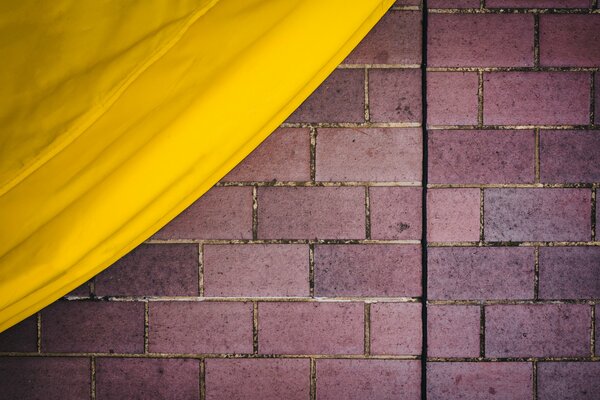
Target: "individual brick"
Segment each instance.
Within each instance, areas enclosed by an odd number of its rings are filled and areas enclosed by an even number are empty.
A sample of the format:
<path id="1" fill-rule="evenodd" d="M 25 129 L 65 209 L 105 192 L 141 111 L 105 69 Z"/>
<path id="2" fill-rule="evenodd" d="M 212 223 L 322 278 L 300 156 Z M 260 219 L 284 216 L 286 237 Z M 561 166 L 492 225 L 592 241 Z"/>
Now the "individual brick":
<path id="1" fill-rule="evenodd" d="M 333 303 L 301 302 L 268 302 L 259 304 L 259 324 L 258 337 L 260 354 L 362 354 L 364 347 L 364 308 L 362 303 Z"/>
<path id="2" fill-rule="evenodd" d="M 600 247 L 541 247 L 539 257 L 539 297 L 545 299 L 600 299 Z"/>
<path id="3" fill-rule="evenodd" d="M 421 212 L 422 194 L 422 189 L 413 187 L 369 187 L 371 234 L 371 239 L 406 240 L 420 240 L 422 232 L 422 216 Z"/>
<path id="4" fill-rule="evenodd" d="M 150 302 L 149 307 L 149 322 L 148 339 L 150 352 L 164 353 L 251 353 L 253 348 L 252 341 L 252 307 L 251 303 L 226 302 Z"/>
<path id="5" fill-rule="evenodd" d="M 429 190 L 427 194 L 427 208 L 428 212 L 427 227 L 427 240 L 434 242 L 461 241 L 479 241 L 480 219 L 480 190 L 469 188 L 467 189 L 437 189 Z"/>
<path id="6" fill-rule="evenodd" d="M 430 14 L 428 25 L 428 66 L 435 67 L 524 67 L 533 66 L 534 58 L 534 15 L 520 14 Z"/>
<path id="7" fill-rule="evenodd" d="M 429 162 L 429 183 L 463 184 L 474 183 L 478 184 L 533 183 L 535 176 L 534 154 L 535 140 L 534 131 L 512 131 L 508 130 L 496 131 L 463 131 L 459 130 L 443 131 L 434 130 L 429 132 L 428 158 Z"/>
<path id="8" fill-rule="evenodd" d="M 600 363 L 596 362 L 540 362 L 537 369 L 538 377 L 538 400 L 581 400 L 592 399 L 600 393 Z"/>
<path id="9" fill-rule="evenodd" d="M 144 349 L 144 304 L 139 302 L 58 301 L 42 311 L 42 326 L 41 347 L 43 352 L 90 352 L 113 353 L 142 353 Z"/>
<path id="10" fill-rule="evenodd" d="M 90 287 L 89 282 L 85 282 L 85 283 L 79 286 L 73 290 L 63 297 L 64 298 L 73 297 L 71 296 L 78 297 L 89 297 L 90 295 Z"/>
<path id="11" fill-rule="evenodd" d="M 590 82 L 590 75 L 586 72 L 492 72 L 484 74 L 484 123 L 488 125 L 517 125 L 524 124 L 555 125 L 559 124 L 584 125 L 589 124 Z"/>
<path id="12" fill-rule="evenodd" d="M 454 8 L 480 8 L 480 0 L 428 0 L 428 8 L 437 8 L 441 9 Z"/>
<path id="13" fill-rule="evenodd" d="M 221 180 L 225 182 L 274 181 L 310 181 L 310 131 L 306 128 L 279 128 L 270 135 L 239 164 Z"/>
<path id="14" fill-rule="evenodd" d="M 427 398 L 431 400 L 461 399 L 468 400 L 519 399 L 530 399 L 533 391 L 533 377 L 532 364 L 527 362 L 428 362 L 427 367 Z"/>
<path id="15" fill-rule="evenodd" d="M 213 187 L 198 200 L 153 236 L 153 239 L 252 239 L 252 187 Z"/>
<path id="16" fill-rule="evenodd" d="M 288 119 L 286 122 L 364 122 L 364 74 L 363 70 L 357 69 L 338 69 L 334 71 Z"/>
<path id="17" fill-rule="evenodd" d="M 422 109 L 421 90 L 421 73 L 419 69 L 369 69 L 369 101 L 370 117 L 372 122 L 396 122 L 417 123 L 421 122 Z"/>
<path id="18" fill-rule="evenodd" d="M 335 239 L 339 238 L 352 239 L 360 239 L 365 237 L 365 197 L 364 188 L 356 187 L 259 187 L 258 192 L 258 238 L 263 239 Z"/>
<path id="19" fill-rule="evenodd" d="M 470 125 L 477 124 L 478 120 L 478 76 L 476 72 L 428 72 L 427 79 L 427 126 L 440 125 Z"/>
<path id="20" fill-rule="evenodd" d="M 421 4 L 421 0 L 396 0 L 396 3 L 395 1 L 394 6 L 420 6 Z"/>
<path id="21" fill-rule="evenodd" d="M 591 234 L 591 193 L 589 189 L 485 189 L 484 194 L 484 203 L 485 211 L 484 215 L 485 239 L 491 241 L 583 241 L 590 240 Z"/>
<path id="22" fill-rule="evenodd" d="M 240 245 L 204 245 L 204 296 L 229 296 L 233 297 L 268 296 L 309 296 L 309 252 L 308 245 L 296 244 L 258 244 Z"/>
<path id="23" fill-rule="evenodd" d="M 532 299 L 534 295 L 534 249 L 523 247 L 445 247 L 445 248 L 428 248 L 428 298 L 434 300 L 501 300 Z"/>
<path id="24" fill-rule="evenodd" d="M 427 318 L 427 354 L 431 357 L 478 357 L 480 353 L 480 307 L 467 305 L 428 305 Z"/>
<path id="25" fill-rule="evenodd" d="M 363 245 L 351 244 L 349 245 L 316 245 L 314 255 L 314 273 L 315 295 L 324 297 L 349 296 L 384 297 L 415 297 L 421 295 L 421 254 L 420 247 L 413 245 L 371 244 Z"/>
<path id="26" fill-rule="evenodd" d="M 590 356 L 590 338 L 591 308 L 584 304 L 535 304 L 533 305 L 492 305 L 485 308 L 485 343 L 486 357 L 547 357 Z"/>
<path id="27" fill-rule="evenodd" d="M 371 353 L 378 355 L 421 355 L 422 345 L 421 303 L 393 303 L 372 303 L 370 313 L 371 323 L 370 327 Z"/>
<path id="28" fill-rule="evenodd" d="M 388 360 L 341 360 L 327 359 L 317 361 L 316 365 L 317 379 L 316 397 L 320 400 L 335 400 L 339 399 L 354 400 L 374 399 L 389 400 L 393 399 L 416 400 L 421 398 L 420 389 L 420 361 Z"/>
<path id="29" fill-rule="evenodd" d="M 37 316 L 33 315 L 4 331 L 0 333 L 0 352 L 33 352 L 37 351 Z"/>
<path id="30" fill-rule="evenodd" d="M 198 246 L 194 244 L 173 244 L 143 244 L 125 256 L 95 278 L 95 295 L 102 296 L 198 296 Z"/>
<path id="31" fill-rule="evenodd" d="M 91 383 L 90 362 L 89 358 L 29 357 L 2 357 L 0 361 L 0 398 L 8 400 L 13 399 L 77 400 L 90 398 Z"/>
<path id="32" fill-rule="evenodd" d="M 368 181 L 421 182 L 422 155 L 422 146 L 421 131 L 417 129 L 383 128 L 332 128 L 330 129 L 319 129 L 316 148 L 316 180 L 321 181 Z"/>
<path id="33" fill-rule="evenodd" d="M 267 400 L 277 400 L 282 399 L 297 400 L 309 398 L 310 378 L 310 361 L 306 359 L 206 359 L 206 400 L 219 400 L 223 399 L 234 400 L 256 399 Z"/>
<path id="34" fill-rule="evenodd" d="M 388 11 L 346 59 L 343 63 L 352 64 L 392 64 L 417 65 L 421 63 L 421 13 L 413 11 Z"/>
<path id="35" fill-rule="evenodd" d="M 122 400 L 138 398 L 183 399 L 199 398 L 199 378 L 200 374 L 199 361 L 194 359 L 147 359 L 125 358 L 97 358 L 96 363 L 96 399 L 101 400 L 105 399 Z"/>
<path id="36" fill-rule="evenodd" d="M 486 8 L 493 8 L 512 7 L 516 8 L 586 8 L 590 7 L 590 0 L 486 0 Z"/>
<path id="37" fill-rule="evenodd" d="M 600 29 L 600 15 L 584 15 L 567 14 L 563 15 L 540 15 L 540 65 L 545 66 L 574 67 L 595 67 L 600 65 Z"/>
<path id="38" fill-rule="evenodd" d="M 600 131 L 551 131 L 541 130 L 540 135 L 540 177 L 542 182 L 556 183 L 600 182 L 600 139 Z"/>

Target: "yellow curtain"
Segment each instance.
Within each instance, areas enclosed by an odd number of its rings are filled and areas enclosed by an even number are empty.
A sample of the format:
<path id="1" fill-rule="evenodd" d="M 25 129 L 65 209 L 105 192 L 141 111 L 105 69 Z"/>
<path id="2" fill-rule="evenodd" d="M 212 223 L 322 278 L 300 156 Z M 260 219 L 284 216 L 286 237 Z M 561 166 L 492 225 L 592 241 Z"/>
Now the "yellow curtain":
<path id="1" fill-rule="evenodd" d="M 332 71 L 390 7 L 394 0 L 154 0 L 132 1 L 108 0 L 0 0 L 0 248 L 0 332 L 78 287 L 141 243 L 202 195 L 271 133 Z"/>

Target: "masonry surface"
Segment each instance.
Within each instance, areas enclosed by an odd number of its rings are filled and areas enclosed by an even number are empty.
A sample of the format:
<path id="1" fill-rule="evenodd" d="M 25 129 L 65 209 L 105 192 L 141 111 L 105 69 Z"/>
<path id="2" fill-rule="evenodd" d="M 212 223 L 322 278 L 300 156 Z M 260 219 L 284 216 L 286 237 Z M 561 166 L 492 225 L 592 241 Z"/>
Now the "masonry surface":
<path id="1" fill-rule="evenodd" d="M 254 152 L 202 198 L 137 249 L 85 285 L 0 336 L 0 399 L 364 399 L 600 399 L 600 243 L 597 236 L 600 154 L 600 11 L 595 0 L 430 0 L 426 11 L 419 0 L 401 0 L 306 102 Z"/>

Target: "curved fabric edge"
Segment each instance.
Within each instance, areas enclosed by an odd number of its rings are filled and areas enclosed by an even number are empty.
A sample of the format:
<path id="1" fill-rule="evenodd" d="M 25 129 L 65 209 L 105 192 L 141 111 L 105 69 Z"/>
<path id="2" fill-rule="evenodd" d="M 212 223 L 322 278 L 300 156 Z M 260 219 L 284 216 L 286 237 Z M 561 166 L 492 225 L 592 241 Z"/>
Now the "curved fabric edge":
<path id="1" fill-rule="evenodd" d="M 370 11 L 364 18 L 361 24 L 355 28 L 353 34 L 349 36 L 344 44 L 327 60 L 323 60 L 323 64 L 319 71 L 308 80 L 292 97 L 253 134 L 249 135 L 247 140 L 220 165 L 214 172 L 191 191 L 181 198 L 177 204 L 147 225 L 147 227 L 125 241 L 117 248 L 112 248 L 110 256 L 106 256 L 99 260 L 96 255 L 96 262 L 91 262 L 88 254 L 84 254 L 79 260 L 79 264 L 95 265 L 86 272 L 75 278 L 69 274 L 73 266 L 64 274 L 45 285 L 43 289 L 34 291 L 29 295 L 19 299 L 0 311 L 0 332 L 41 309 L 85 282 L 106 268 L 140 244 L 190 205 L 215 184 L 223 176 L 232 169 L 257 146 L 295 110 L 318 86 L 350 52 L 384 14 L 394 1 L 390 0 L 384 1 L 371 2 Z M 343 18 L 338 11 L 332 18 Z M 99 247 L 104 246 L 110 249 L 112 247 L 102 242 Z M 346 2 L 345 7 L 352 7 Z M 194 111 L 187 110 L 186 114 Z M 201 19 L 195 23 L 202 23 Z"/>

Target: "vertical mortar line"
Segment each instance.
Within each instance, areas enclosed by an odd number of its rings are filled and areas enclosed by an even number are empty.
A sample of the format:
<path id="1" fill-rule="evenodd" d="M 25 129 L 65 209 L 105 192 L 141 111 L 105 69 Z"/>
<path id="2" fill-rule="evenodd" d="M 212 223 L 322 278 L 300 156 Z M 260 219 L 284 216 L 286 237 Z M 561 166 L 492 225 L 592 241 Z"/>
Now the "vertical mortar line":
<path id="1" fill-rule="evenodd" d="M 146 301 L 144 301 L 144 353 L 148 355 L 149 349 L 148 351 L 149 345 L 149 337 L 148 339 L 149 333 L 149 303 L 146 299 Z"/>
<path id="2" fill-rule="evenodd" d="M 596 241 L 597 233 L 596 235 L 597 228 L 597 224 L 598 222 L 596 218 L 597 212 L 597 189 L 594 185 L 591 190 L 591 239 L 592 241 Z"/>
<path id="3" fill-rule="evenodd" d="M 482 304 L 480 307 L 480 356 L 481 358 L 485 358 L 485 305 Z"/>
<path id="4" fill-rule="evenodd" d="M 316 150 L 317 130 L 315 127 L 311 126 L 310 128 L 310 179 L 312 183 L 316 183 Z"/>
<path id="5" fill-rule="evenodd" d="M 252 185 L 252 237 L 255 241 L 258 237 L 258 198 L 257 194 L 258 188 L 255 184 L 253 187 Z"/>
<path id="6" fill-rule="evenodd" d="M 591 328 L 590 349 L 590 353 L 593 358 L 596 354 L 595 353 L 595 333 L 597 328 L 596 327 L 596 306 L 592 302 L 591 307 Z"/>
<path id="7" fill-rule="evenodd" d="M 478 117 L 477 115 L 478 121 L 478 125 L 479 127 L 483 127 L 483 105 L 484 107 L 483 98 L 483 72 L 482 70 L 478 70 Z"/>
<path id="8" fill-rule="evenodd" d="M 364 306 L 364 355 L 371 355 L 371 317 L 370 319 L 371 311 L 371 303 L 365 303 Z"/>
<path id="9" fill-rule="evenodd" d="M 591 85 L 590 86 L 590 125 L 595 125 L 595 87 L 596 73 L 594 70 L 592 73 L 591 71 L 590 81 Z"/>
<path id="10" fill-rule="evenodd" d="M 36 337 L 37 335 L 36 341 L 37 345 L 37 353 L 41 353 L 41 337 L 42 329 L 41 325 L 42 323 L 41 312 L 36 313 Z"/>
<path id="11" fill-rule="evenodd" d="M 92 297 L 92 298 L 96 296 L 95 287 L 95 278 L 92 278 L 89 282 L 89 289 L 90 297 Z"/>
<path id="12" fill-rule="evenodd" d="M 198 293 L 200 297 L 203 297 L 205 292 L 204 287 L 204 244 L 199 242 L 198 247 Z"/>
<path id="13" fill-rule="evenodd" d="M 90 396 L 91 400 L 95 400 L 96 398 L 96 359 L 93 355 L 90 359 L 90 372 L 91 376 L 90 387 Z"/>
<path id="14" fill-rule="evenodd" d="M 485 0 L 480 0 L 480 8 L 479 6 L 480 10 L 486 9 L 485 8 Z"/>
<path id="15" fill-rule="evenodd" d="M 485 226 L 483 225 L 485 224 L 484 219 L 484 205 L 485 207 L 484 198 L 484 189 L 480 187 L 480 228 L 479 237 L 480 245 L 483 244 L 484 240 L 485 240 L 484 231 Z"/>
<path id="16" fill-rule="evenodd" d="M 314 282 L 314 264 L 315 266 L 314 259 L 314 243 L 310 242 L 312 243 L 309 243 L 309 296 L 314 298 L 315 293 L 314 292 L 315 285 Z"/>
<path id="17" fill-rule="evenodd" d="M 534 249 L 534 300 L 539 300 L 539 254 L 540 250 L 539 246 L 535 246 Z"/>
<path id="18" fill-rule="evenodd" d="M 258 312 L 259 314 L 258 307 L 258 302 L 253 302 L 253 354 L 258 354 Z"/>
<path id="19" fill-rule="evenodd" d="M 368 67 L 365 67 L 364 70 L 364 114 L 365 122 L 370 122 L 370 117 L 369 96 L 369 83 L 368 85 L 369 72 Z"/>
<path id="20" fill-rule="evenodd" d="M 310 400 L 316 400 L 316 378 L 317 380 L 316 373 L 316 362 L 315 358 L 310 358 Z"/>
<path id="21" fill-rule="evenodd" d="M 370 194 L 369 192 L 370 190 L 369 186 L 365 186 L 365 235 L 366 239 L 371 239 L 371 221 L 370 200 Z"/>
<path id="22" fill-rule="evenodd" d="M 200 400 L 205 400 L 206 396 L 206 385 L 205 381 L 206 373 L 205 359 L 203 358 L 201 359 L 200 360 L 199 381 L 199 390 Z"/>
<path id="23" fill-rule="evenodd" d="M 535 13 L 534 16 L 534 68 L 535 70 L 539 70 L 540 66 L 540 54 L 539 31 L 539 18 L 540 18 L 538 13 Z"/>
<path id="24" fill-rule="evenodd" d="M 540 129 L 535 127 L 534 132 L 535 142 L 534 147 L 535 145 L 534 152 L 534 158 L 535 162 L 534 169 L 534 183 L 539 184 L 541 180 L 540 175 Z"/>
<path id="25" fill-rule="evenodd" d="M 538 365 L 537 361 L 534 360 L 532 363 L 532 373 L 533 377 L 532 390 L 532 398 L 533 400 L 537 400 L 538 398 L 538 386 L 537 381 L 538 383 L 537 375 Z"/>

